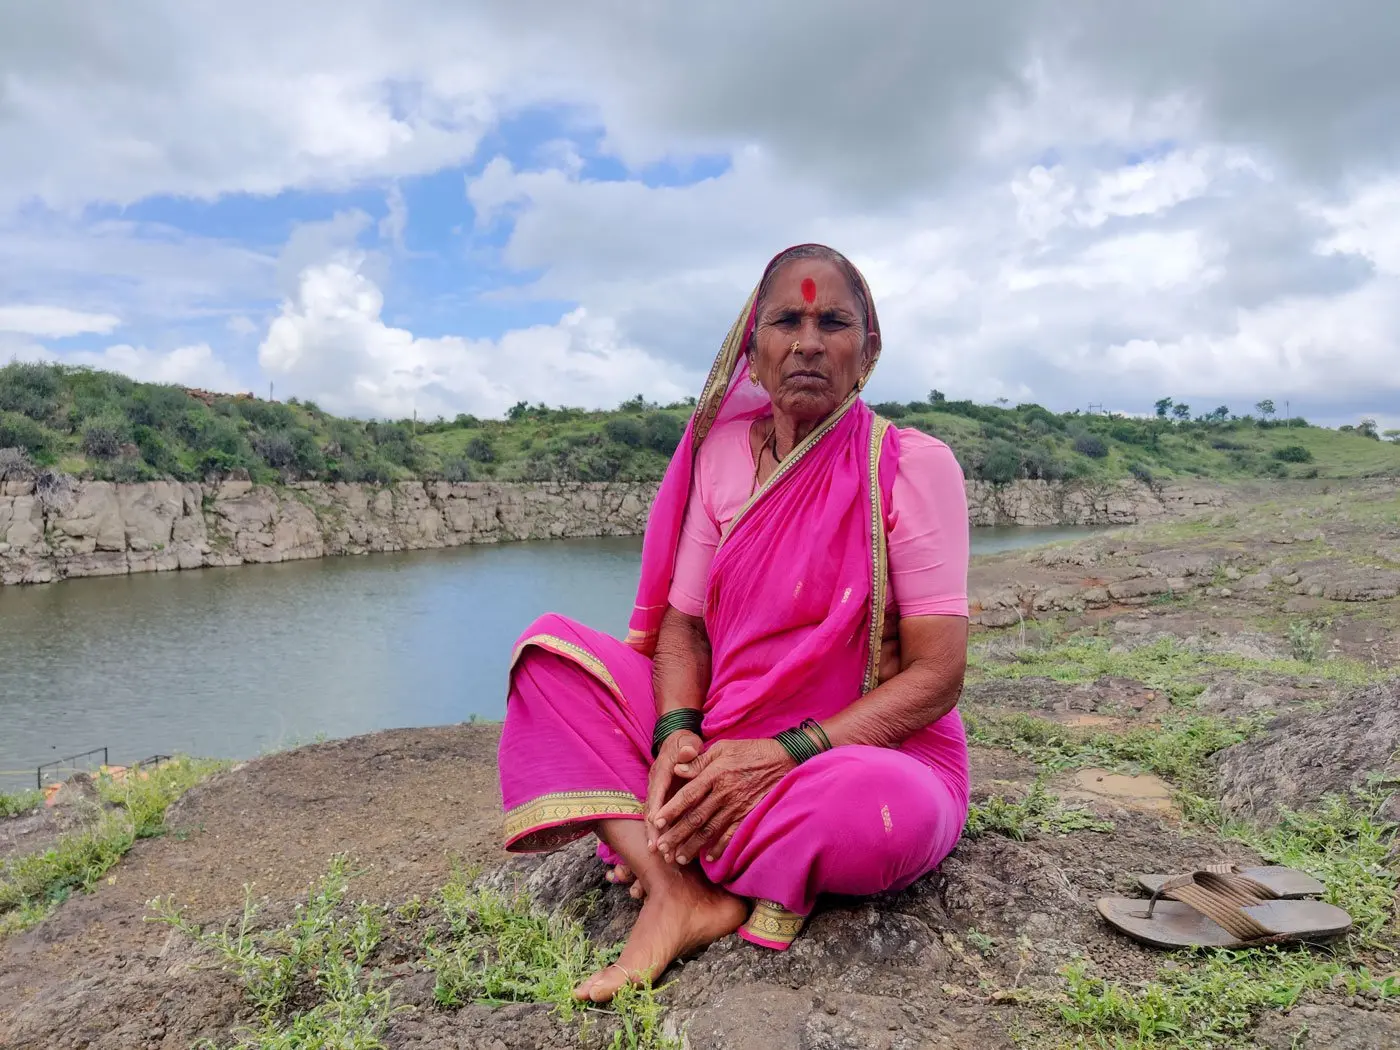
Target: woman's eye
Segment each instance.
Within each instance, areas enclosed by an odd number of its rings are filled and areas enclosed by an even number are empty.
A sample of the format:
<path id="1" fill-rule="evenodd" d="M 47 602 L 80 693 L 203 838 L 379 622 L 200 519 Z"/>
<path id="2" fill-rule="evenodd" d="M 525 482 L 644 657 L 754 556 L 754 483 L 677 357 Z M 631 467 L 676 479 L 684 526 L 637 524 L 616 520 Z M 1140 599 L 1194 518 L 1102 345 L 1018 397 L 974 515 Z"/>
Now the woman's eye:
<path id="1" fill-rule="evenodd" d="M 826 331 L 838 331 L 848 327 L 848 323 L 844 319 L 836 318 L 823 318 L 821 322 L 821 328 Z"/>

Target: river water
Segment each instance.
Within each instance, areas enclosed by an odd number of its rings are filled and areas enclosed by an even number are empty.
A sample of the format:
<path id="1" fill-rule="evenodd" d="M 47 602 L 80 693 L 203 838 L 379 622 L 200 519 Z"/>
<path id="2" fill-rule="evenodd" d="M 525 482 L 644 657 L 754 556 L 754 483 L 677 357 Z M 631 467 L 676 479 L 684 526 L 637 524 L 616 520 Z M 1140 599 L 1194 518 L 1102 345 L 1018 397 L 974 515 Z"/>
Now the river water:
<path id="1" fill-rule="evenodd" d="M 501 718 L 510 645 L 540 612 L 556 610 L 611 633 L 625 633 L 639 565 L 640 538 L 470 546 L 447 550 L 330 558 L 273 565 L 85 579 L 51 585 L 0 587 L 0 789 L 32 788 L 37 764 L 105 745 L 114 764 L 164 752 L 240 758 L 300 742 L 385 728 Z M 1087 530 L 975 529 L 972 552 L 984 554 L 1082 535 Z"/>

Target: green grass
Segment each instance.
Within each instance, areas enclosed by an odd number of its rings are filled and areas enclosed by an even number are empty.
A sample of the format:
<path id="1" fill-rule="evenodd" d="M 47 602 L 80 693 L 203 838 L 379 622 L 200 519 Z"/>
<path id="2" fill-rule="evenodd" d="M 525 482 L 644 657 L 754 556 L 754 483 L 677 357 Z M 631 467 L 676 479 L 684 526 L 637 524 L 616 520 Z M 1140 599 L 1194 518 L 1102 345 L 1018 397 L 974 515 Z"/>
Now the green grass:
<path id="1" fill-rule="evenodd" d="M 139 839 L 163 834 L 164 816 L 169 805 L 188 789 L 226 764 L 218 762 L 180 758 L 145 772 L 134 767 L 121 782 L 104 775 L 97 781 L 102 808 L 91 825 L 64 835 L 47 850 L 0 861 L 0 938 L 32 927 L 50 914 L 76 890 L 88 892 Z"/>
<path id="2" fill-rule="evenodd" d="M 1263 1011 L 1292 1008 L 1312 992 L 1390 1000 L 1400 999 L 1400 972 L 1373 974 L 1357 950 L 1386 944 L 1394 930 L 1398 878 L 1395 864 L 1396 828 L 1378 818 L 1384 797 L 1363 791 L 1348 798 L 1330 797 L 1310 812 L 1285 812 L 1278 823 L 1266 829 L 1238 823 L 1221 826 L 1226 836 L 1251 845 L 1269 861 L 1307 871 L 1327 885 L 1325 899 L 1349 912 L 1355 924 L 1348 940 L 1333 948 L 1265 948 L 1168 955 L 1153 980 L 1131 983 L 1096 976 L 1088 960 L 1078 959 L 1063 970 L 1065 991 L 1047 1004 L 1052 1015 L 1070 1033 L 1062 1045 L 1120 1050 L 1196 1050 L 1247 1045 L 1247 1033 Z"/>
<path id="3" fill-rule="evenodd" d="M 572 997 L 572 989 L 589 975 L 616 960 L 621 946 L 602 948 L 592 944 L 577 918 L 542 914 L 524 894 L 509 895 L 473 886 L 470 876 L 459 868 L 440 892 L 435 905 L 448 931 L 429 945 L 427 963 L 436 976 L 434 996 L 439 1005 L 450 1008 L 470 1003 L 542 1003 L 550 1005 L 565 1022 L 600 1013 L 613 1015 L 617 1024 L 612 1046 L 629 1050 L 673 1050 L 682 1044 L 663 1033 L 662 1010 L 650 985 L 624 988 L 605 1012 L 580 1004 Z"/>
<path id="4" fill-rule="evenodd" d="M 1187 705 L 1204 691 L 1213 672 L 1231 672 L 1247 679 L 1274 676 L 1318 678 L 1348 686 L 1368 685 L 1385 677 L 1386 672 L 1361 661 L 1343 658 L 1305 660 L 1290 658 L 1262 660 L 1231 653 L 1189 647 L 1170 637 L 1130 648 L 1100 635 L 1081 634 L 1043 648 L 1026 648 L 1008 662 L 989 657 L 987 644 L 971 646 L 968 661 L 970 679 L 1013 680 L 1028 678 L 1045 678 L 1066 683 L 1088 683 L 1103 677 L 1128 677 L 1167 694 L 1175 704 Z"/>
<path id="5" fill-rule="evenodd" d="M 171 898 L 152 900 L 150 921 L 165 922 L 217 956 L 242 987 L 246 999 L 259 1010 L 257 1023 L 237 1031 L 229 1050 L 380 1050 L 387 1025 L 397 1009 L 375 973 L 365 974 L 364 969 L 381 940 L 386 919 L 384 909 L 362 901 L 348 907 L 344 901 L 351 877 L 345 855 L 335 856 L 326 874 L 309 890 L 305 904 L 297 903 L 292 920 L 278 928 L 254 929 L 257 910 L 250 887 L 245 887 L 245 903 L 238 921 L 213 931 L 186 920 Z M 219 1045 L 208 1039 L 197 1046 L 214 1049 Z"/>
<path id="6" fill-rule="evenodd" d="M 43 795 L 40 791 L 27 790 L 12 793 L 0 792 L 0 819 L 29 813 L 40 806 L 43 801 Z"/>
<path id="7" fill-rule="evenodd" d="M 1209 757 L 1218 751 L 1246 739 L 1259 723 L 1251 720 L 1232 721 L 1208 716 L 1184 716 L 1157 726 L 1146 726 L 1119 733 L 1070 727 L 1022 713 L 991 715 L 963 712 L 969 740 L 980 745 L 1005 748 L 1030 759 L 1043 770 L 1095 767 L 1154 773 L 1190 793 L 1205 790 L 1210 776 Z"/>
<path id="8" fill-rule="evenodd" d="M 1114 830 L 1114 823 L 1096 817 L 1084 807 L 1067 805 L 1045 789 L 1043 778 L 1038 778 L 1023 798 L 1010 798 L 1000 795 L 992 795 L 984 802 L 971 805 L 964 835 L 972 840 L 989 833 L 997 833 L 1021 842 L 1043 835 L 1065 834 L 1078 831 L 1108 833 Z"/>

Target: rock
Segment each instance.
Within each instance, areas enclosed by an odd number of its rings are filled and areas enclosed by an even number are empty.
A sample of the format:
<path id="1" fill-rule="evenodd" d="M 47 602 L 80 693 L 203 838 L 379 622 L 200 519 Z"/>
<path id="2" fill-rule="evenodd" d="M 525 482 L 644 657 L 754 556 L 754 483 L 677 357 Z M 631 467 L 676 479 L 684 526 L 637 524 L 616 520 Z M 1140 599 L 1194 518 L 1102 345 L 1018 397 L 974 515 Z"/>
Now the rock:
<path id="1" fill-rule="evenodd" d="M 1301 808 L 1316 804 L 1323 796 L 1363 786 L 1374 771 L 1394 779 L 1400 776 L 1396 755 L 1400 750 L 1400 677 L 1361 691 L 1319 713 L 1291 713 L 1275 721 L 1265 736 L 1229 747 L 1219 757 L 1219 781 L 1223 806 L 1232 813 L 1259 816 L 1271 815 L 1277 807 Z M 1400 798 L 1391 798 L 1391 818 L 1400 817 Z"/>
<path id="2" fill-rule="evenodd" d="M 1260 572 L 1243 578 L 1240 582 L 1241 589 L 1249 591 L 1258 591 L 1265 590 L 1273 584 L 1273 578 L 1268 572 Z"/>
<path id="3" fill-rule="evenodd" d="M 1242 577 L 1242 572 L 1233 566 L 1229 566 L 1224 571 L 1224 576 L 1231 581 L 1239 581 Z"/>
<path id="4" fill-rule="evenodd" d="M 1126 601 L 1161 594 L 1170 593 L 1172 589 L 1168 581 L 1160 578 L 1144 577 L 1125 580 L 1110 584 L 1107 589 L 1110 596 L 1118 601 Z"/>
<path id="5" fill-rule="evenodd" d="M 1377 1050 L 1381 1048 L 1400 1047 L 1400 1016 L 1392 1012 L 1381 1012 L 1334 1004 L 1318 1006 L 1307 1006 L 1289 1013 L 1265 1012 L 1256 1030 L 1251 1035 L 1251 1044 L 1263 1050 Z"/>

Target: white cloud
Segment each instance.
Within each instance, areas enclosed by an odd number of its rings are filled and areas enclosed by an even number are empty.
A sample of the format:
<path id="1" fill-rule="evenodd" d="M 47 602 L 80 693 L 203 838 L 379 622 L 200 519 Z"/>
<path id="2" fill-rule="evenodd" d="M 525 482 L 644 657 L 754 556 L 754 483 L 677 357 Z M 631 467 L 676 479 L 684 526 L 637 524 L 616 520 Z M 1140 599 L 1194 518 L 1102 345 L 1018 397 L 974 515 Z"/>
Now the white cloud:
<path id="1" fill-rule="evenodd" d="M 345 252 L 303 271 L 295 294 L 286 301 L 258 350 L 262 369 L 330 410 L 403 419 L 415 411 L 422 418 L 468 411 L 496 416 L 520 399 L 555 404 L 615 404 L 638 392 L 670 402 L 692 392 L 704 377 L 675 367 L 660 366 L 640 350 L 622 343 L 612 322 L 591 316 L 586 309 L 575 309 L 554 324 L 514 330 L 498 340 L 420 337 L 382 321 L 383 297 L 379 288 L 362 270 L 363 254 Z"/>
<path id="2" fill-rule="evenodd" d="M 90 313 L 58 306 L 36 305 L 0 305 L 0 330 L 49 338 L 60 338 L 83 334 L 108 334 L 121 325 L 120 318 L 112 314 Z"/>

